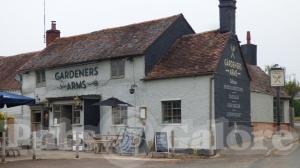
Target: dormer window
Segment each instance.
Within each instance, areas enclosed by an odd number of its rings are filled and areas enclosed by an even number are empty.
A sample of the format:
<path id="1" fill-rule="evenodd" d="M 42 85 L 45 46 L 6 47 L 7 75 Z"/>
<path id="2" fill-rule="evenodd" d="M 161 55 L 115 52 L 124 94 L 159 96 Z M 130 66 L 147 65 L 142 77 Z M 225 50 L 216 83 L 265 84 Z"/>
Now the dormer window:
<path id="1" fill-rule="evenodd" d="M 46 86 L 46 82 L 45 71 L 43 70 L 38 70 L 40 71 L 36 71 L 36 86 L 39 87 L 45 87 Z"/>
<path id="2" fill-rule="evenodd" d="M 123 59 L 118 59 L 114 60 L 111 60 L 111 78 L 114 79 L 124 78 L 125 74 L 125 60 Z"/>

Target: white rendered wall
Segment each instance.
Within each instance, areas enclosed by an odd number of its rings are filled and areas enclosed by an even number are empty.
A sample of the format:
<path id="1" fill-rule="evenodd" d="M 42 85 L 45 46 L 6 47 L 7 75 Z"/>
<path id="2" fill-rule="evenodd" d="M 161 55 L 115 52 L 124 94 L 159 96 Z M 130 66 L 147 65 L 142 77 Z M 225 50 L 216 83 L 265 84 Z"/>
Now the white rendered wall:
<path id="1" fill-rule="evenodd" d="M 272 123 L 274 122 L 273 105 L 273 96 L 266 94 L 255 92 L 251 92 L 251 114 L 252 122 L 257 122 Z"/>
<path id="2" fill-rule="evenodd" d="M 121 100 L 136 106 L 135 108 L 128 108 L 128 125 L 132 127 L 145 127 L 147 140 L 153 140 L 155 131 L 166 131 L 170 137 L 171 130 L 175 130 L 175 148 L 209 149 L 208 144 L 209 94 L 209 82 L 210 78 L 208 76 L 200 77 L 193 77 L 159 80 L 147 81 L 143 81 L 144 76 L 144 57 L 135 57 L 133 62 L 126 60 L 125 69 L 125 78 L 121 79 L 111 79 L 110 68 L 110 60 L 93 64 L 56 69 L 46 71 L 46 87 L 40 88 L 36 88 L 35 83 L 35 73 L 31 72 L 23 75 L 23 79 L 24 83 L 23 88 L 25 96 L 29 96 L 34 98 L 39 97 L 41 102 L 46 98 L 65 97 L 72 96 L 91 95 L 101 95 L 103 100 L 111 97 L 115 97 Z M 162 124 L 162 117 L 161 102 L 167 100 L 181 100 L 182 124 Z M 85 78 L 61 81 L 55 80 L 55 73 L 70 70 L 94 67 L 98 67 L 99 75 Z M 100 128 L 101 134 L 119 134 L 124 128 L 124 126 L 116 126 L 112 125 L 111 108 L 103 106 L 100 111 Z M 61 82 L 77 81 L 75 80 L 82 80 L 91 81 L 95 80 L 99 81 L 99 86 L 92 86 L 85 89 L 67 90 L 58 88 Z M 145 126 L 139 118 L 139 107 L 147 107 L 147 118 Z M 130 94 L 129 89 L 134 83 L 138 86 L 135 89 L 135 94 Z M 51 127 L 49 131 L 55 133 L 56 127 Z M 52 115 L 50 112 L 50 126 Z M 171 140 L 169 136 L 169 145 Z M 81 129 L 77 127 L 75 129 Z"/>
<path id="3" fill-rule="evenodd" d="M 284 101 L 284 122 L 286 123 L 290 123 L 290 119 L 289 108 L 289 100 L 282 100 L 280 101 Z"/>

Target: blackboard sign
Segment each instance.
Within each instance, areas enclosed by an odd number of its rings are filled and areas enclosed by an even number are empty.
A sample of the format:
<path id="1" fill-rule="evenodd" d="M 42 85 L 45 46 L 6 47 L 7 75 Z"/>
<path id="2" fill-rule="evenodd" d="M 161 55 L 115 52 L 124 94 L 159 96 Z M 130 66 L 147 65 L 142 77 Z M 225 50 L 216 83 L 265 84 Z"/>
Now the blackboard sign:
<path id="1" fill-rule="evenodd" d="M 167 132 L 155 132 L 155 146 L 156 152 L 164 152 L 168 153 L 169 151 L 168 143 L 168 139 Z"/>
<path id="2" fill-rule="evenodd" d="M 134 138 L 133 134 L 132 134 L 129 132 L 125 130 L 125 133 L 124 131 L 123 137 L 120 148 L 121 151 L 119 151 L 123 154 L 134 154 L 135 150 L 134 142 Z"/>

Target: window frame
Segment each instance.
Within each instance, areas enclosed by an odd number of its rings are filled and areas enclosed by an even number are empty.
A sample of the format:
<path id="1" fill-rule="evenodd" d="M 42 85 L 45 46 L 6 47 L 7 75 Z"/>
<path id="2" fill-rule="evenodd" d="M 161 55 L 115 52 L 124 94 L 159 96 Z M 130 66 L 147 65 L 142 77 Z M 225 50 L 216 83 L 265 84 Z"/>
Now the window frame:
<path id="1" fill-rule="evenodd" d="M 128 124 L 128 106 L 122 106 L 118 105 L 120 106 L 112 106 L 112 125 L 115 126 L 127 126 Z M 117 119 L 119 120 L 116 120 L 116 114 L 118 118 Z M 125 119 L 125 123 L 124 121 Z"/>
<path id="2" fill-rule="evenodd" d="M 76 108 L 74 104 L 73 106 L 72 113 L 72 125 L 82 125 L 81 120 L 81 112 L 80 108 Z M 75 113 L 79 114 L 79 116 L 75 116 Z M 75 122 L 75 121 L 79 121 L 80 122 Z"/>
<path id="3" fill-rule="evenodd" d="M 53 118 L 52 116 L 53 119 L 53 123 L 52 121 L 53 126 L 57 126 L 60 125 L 61 119 L 62 105 L 54 105 L 52 106 L 53 110 L 52 108 L 53 114 Z M 59 118 L 57 118 L 57 123 L 56 124 L 54 123 L 55 119 L 55 113 L 59 113 Z M 59 107 L 58 111 L 56 108 L 55 110 L 55 107 Z"/>
<path id="4" fill-rule="evenodd" d="M 182 101 L 180 100 L 164 100 L 162 101 L 161 102 L 162 120 L 162 124 L 182 124 Z M 180 114 L 178 114 L 174 115 L 175 111 L 174 113 L 175 110 L 180 110 L 176 112 Z M 178 107 L 174 107 L 175 105 L 175 103 L 180 103 L 176 105 L 180 105 Z M 177 122 L 173 121 L 176 120 Z M 170 104 L 167 104 L 168 103 Z"/>
<path id="5" fill-rule="evenodd" d="M 31 119 L 31 123 L 34 124 L 41 124 L 43 119 L 42 118 L 42 110 L 36 110 L 38 109 L 34 110 L 31 110 L 31 116 L 32 114 Z M 38 121 L 36 116 L 37 114 L 41 115 L 39 116 L 39 120 Z"/>
<path id="6" fill-rule="evenodd" d="M 115 60 L 111 60 L 111 79 L 121 79 L 125 77 L 125 59 L 113 59 Z"/>
<path id="7" fill-rule="evenodd" d="M 46 74 L 45 70 L 39 70 L 35 72 L 36 76 L 36 87 L 45 87 L 46 85 Z"/>

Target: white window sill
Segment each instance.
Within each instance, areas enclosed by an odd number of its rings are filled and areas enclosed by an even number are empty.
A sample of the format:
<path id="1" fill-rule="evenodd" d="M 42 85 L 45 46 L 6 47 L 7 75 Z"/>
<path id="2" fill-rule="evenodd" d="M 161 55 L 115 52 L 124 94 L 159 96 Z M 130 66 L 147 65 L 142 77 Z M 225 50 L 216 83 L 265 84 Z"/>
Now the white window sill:
<path id="1" fill-rule="evenodd" d="M 167 126 L 182 126 L 184 124 L 180 123 L 163 123 L 160 125 Z"/>
<path id="2" fill-rule="evenodd" d="M 112 125 L 112 127 L 127 127 L 129 125 Z"/>
<path id="3" fill-rule="evenodd" d="M 77 127 L 84 126 L 82 124 L 73 124 L 71 125 Z"/>
<path id="4" fill-rule="evenodd" d="M 111 76 L 111 80 L 124 79 L 126 77 L 124 76 Z"/>

